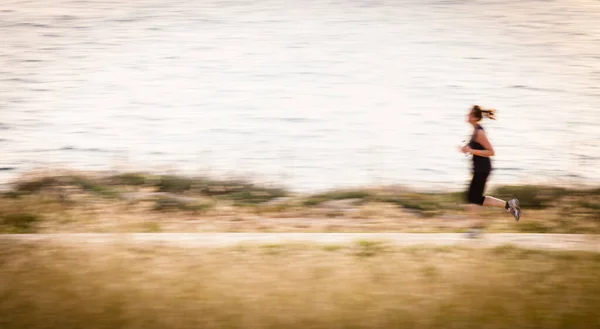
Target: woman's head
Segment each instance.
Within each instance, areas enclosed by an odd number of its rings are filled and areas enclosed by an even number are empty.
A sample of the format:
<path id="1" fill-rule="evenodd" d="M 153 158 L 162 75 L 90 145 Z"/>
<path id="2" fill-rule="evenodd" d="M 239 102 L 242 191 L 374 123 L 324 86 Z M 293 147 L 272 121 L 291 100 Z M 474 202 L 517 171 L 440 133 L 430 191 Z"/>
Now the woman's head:
<path id="1" fill-rule="evenodd" d="M 474 105 L 471 109 L 468 116 L 468 122 L 472 124 L 474 124 L 480 121 L 485 117 L 490 119 L 495 120 L 495 116 L 496 110 L 494 109 L 483 109 L 479 106 L 478 105 Z"/>

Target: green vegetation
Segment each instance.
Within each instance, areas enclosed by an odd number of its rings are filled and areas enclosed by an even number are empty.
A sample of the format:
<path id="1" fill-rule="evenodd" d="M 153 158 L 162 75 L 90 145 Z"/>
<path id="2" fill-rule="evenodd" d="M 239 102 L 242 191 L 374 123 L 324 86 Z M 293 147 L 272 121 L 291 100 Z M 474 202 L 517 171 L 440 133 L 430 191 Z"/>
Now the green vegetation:
<path id="1" fill-rule="evenodd" d="M 35 232 L 79 230 L 101 231 L 112 230 L 134 230 L 144 225 L 130 224 L 115 218 L 124 217 L 130 222 L 141 222 L 163 218 L 168 211 L 170 222 L 200 219 L 204 221 L 199 229 L 186 225 L 160 226 L 164 231 L 187 229 L 194 231 L 210 229 L 221 231 L 318 231 L 325 232 L 348 231 L 463 232 L 467 226 L 467 213 L 463 206 L 465 192 L 437 193 L 424 193 L 404 188 L 382 187 L 344 189 L 306 195 L 297 194 L 280 187 L 268 186 L 238 179 L 218 179 L 177 175 L 160 175 L 138 172 L 128 172 L 117 174 L 87 173 L 70 171 L 43 175 L 29 175 L 15 183 L 12 189 L 0 195 L 0 215 L 3 219 L 2 232 Z M 504 212 L 497 209 L 486 209 L 480 213 L 488 222 L 488 232 L 589 233 L 600 233 L 600 188 L 588 189 L 569 189 L 562 187 L 525 185 L 499 187 L 489 194 L 506 199 L 517 197 L 521 202 L 524 219 L 519 224 L 510 224 L 510 217 Z M 281 225 L 272 218 L 296 218 L 296 222 Z M 28 224 L 14 224 L 27 221 L 28 216 L 36 217 Z"/>
<path id="2" fill-rule="evenodd" d="M 51 177 L 39 177 L 35 179 L 28 180 L 17 182 L 17 183 L 14 189 L 16 193 L 35 193 L 40 191 L 45 188 L 53 187 L 61 183 L 60 177 L 55 177 L 49 176 Z"/>
<path id="3" fill-rule="evenodd" d="M 36 215 L 28 213 L 7 213 L 5 214 L 0 214 L 0 233 L 34 233 L 34 225 L 40 220 Z"/>
<path id="4" fill-rule="evenodd" d="M 111 176 L 108 178 L 110 183 L 113 185 L 136 186 L 141 186 L 147 184 L 148 180 L 149 180 L 148 176 L 142 173 L 138 173 L 132 172 L 134 173 L 125 173 Z"/>
<path id="5" fill-rule="evenodd" d="M 213 203 L 193 201 L 187 201 L 175 198 L 161 197 L 156 200 L 154 205 L 153 210 L 158 211 L 173 211 L 177 210 L 184 211 L 203 212 L 211 209 L 215 206 Z"/>
<path id="6" fill-rule="evenodd" d="M 419 212 L 423 215 L 429 217 L 437 215 L 443 213 L 443 205 L 438 202 L 434 199 L 425 195 L 417 195 L 405 196 L 399 195 L 401 196 L 386 196 L 373 199 L 380 202 L 391 203 L 406 209 L 414 210 Z"/>
<path id="7" fill-rule="evenodd" d="M 556 206 L 556 204 L 561 198 L 569 196 L 583 197 L 586 196 L 593 196 L 600 197 L 600 188 L 583 190 L 577 189 L 569 189 L 560 187 L 533 185 L 524 185 L 522 186 L 505 186 L 497 188 L 493 193 L 498 197 L 507 199 L 514 198 L 518 198 L 522 207 L 530 209 L 542 209 Z"/>
<path id="8" fill-rule="evenodd" d="M 17 183 L 13 191 L 16 195 L 33 194 L 42 192 L 49 189 L 66 186 L 70 186 L 79 188 L 85 191 L 93 193 L 103 197 L 114 198 L 118 196 L 117 191 L 110 186 L 103 184 L 103 182 L 95 178 L 81 175 L 61 175 L 57 176 L 40 177 L 33 179 L 26 180 Z"/>
<path id="9" fill-rule="evenodd" d="M 361 240 L 357 242 L 357 250 L 355 253 L 356 256 L 363 257 L 369 257 L 373 256 L 378 255 L 385 251 L 385 244 L 376 241 Z"/>
<path id="10" fill-rule="evenodd" d="M 190 190 L 194 185 L 193 179 L 189 178 L 171 175 L 166 175 L 164 176 L 160 176 L 156 181 L 156 186 L 158 191 L 162 192 L 166 192 L 181 193 Z"/>
<path id="11" fill-rule="evenodd" d="M 518 230 L 523 233 L 550 233 L 553 229 L 543 222 L 537 221 L 525 221 L 518 226 Z"/>
<path id="12" fill-rule="evenodd" d="M 356 199 L 363 200 L 368 199 L 371 195 L 370 191 L 360 190 L 339 190 L 337 191 L 332 191 L 318 194 L 307 197 L 302 203 L 306 206 L 315 206 L 323 203 L 327 201 L 332 201 L 350 199 Z"/>
<path id="13" fill-rule="evenodd" d="M 163 192 L 179 193 L 190 192 L 205 196 L 210 196 L 233 200 L 239 205 L 256 204 L 266 202 L 275 198 L 286 196 L 289 192 L 280 188 L 273 188 L 258 186 L 248 182 L 237 180 L 216 180 L 204 178 L 194 178 L 170 175 L 165 176 L 160 176 L 156 181 L 156 186 L 158 191 Z"/>

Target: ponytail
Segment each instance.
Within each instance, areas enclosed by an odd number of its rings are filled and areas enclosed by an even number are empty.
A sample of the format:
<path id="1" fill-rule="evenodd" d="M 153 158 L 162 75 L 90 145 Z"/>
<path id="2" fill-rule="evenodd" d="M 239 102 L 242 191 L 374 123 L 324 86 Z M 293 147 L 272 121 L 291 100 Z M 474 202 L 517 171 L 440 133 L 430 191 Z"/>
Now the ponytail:
<path id="1" fill-rule="evenodd" d="M 496 118 L 496 110 L 494 109 L 483 109 L 478 105 L 474 105 L 472 109 L 472 114 L 479 120 L 480 120 L 484 117 L 493 120 L 497 119 Z"/>
<path id="2" fill-rule="evenodd" d="M 484 117 L 485 117 L 492 120 L 496 120 L 496 110 L 494 109 L 490 109 L 488 110 L 481 110 L 482 113 Z"/>

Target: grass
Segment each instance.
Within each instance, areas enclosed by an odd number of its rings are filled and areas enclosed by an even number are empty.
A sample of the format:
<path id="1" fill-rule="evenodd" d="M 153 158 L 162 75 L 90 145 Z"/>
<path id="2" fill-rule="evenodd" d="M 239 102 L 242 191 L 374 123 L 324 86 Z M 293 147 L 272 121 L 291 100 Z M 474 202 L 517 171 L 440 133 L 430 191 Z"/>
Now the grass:
<path id="1" fill-rule="evenodd" d="M 22 195 L 10 195 L 0 199 L 0 233 L 35 233 L 39 231 L 41 225 L 47 217 L 58 216 L 62 216 L 69 207 L 67 204 L 61 202 L 60 199 L 54 196 L 32 195 Z"/>
<path id="2" fill-rule="evenodd" d="M 143 173 L 131 172 L 129 173 L 125 173 L 113 175 L 108 178 L 111 183 L 115 185 L 132 186 L 142 186 L 148 183 L 149 179 L 148 175 Z"/>
<path id="3" fill-rule="evenodd" d="M 0 327 L 4 329 L 31 328 L 126 328 L 130 329 L 175 328 L 333 328 L 535 328 L 600 328 L 600 282 L 596 279 L 600 266 L 600 255 L 591 253 L 538 251 L 505 246 L 491 249 L 472 249 L 461 247 L 427 248 L 397 248 L 363 240 L 352 246 L 272 245 L 209 249 L 131 244 L 66 246 L 47 244 L 3 243 L 0 248 Z"/>
<path id="4" fill-rule="evenodd" d="M 429 200 L 422 196 L 413 197 L 399 196 L 386 196 L 380 197 L 374 199 L 375 201 L 394 204 L 401 207 L 405 209 L 415 210 L 428 217 L 436 215 L 441 213 L 441 205 L 437 202 L 433 200 Z"/>
<path id="5" fill-rule="evenodd" d="M 332 191 L 309 196 L 302 202 L 306 206 L 315 206 L 323 203 L 328 201 L 332 201 L 350 199 L 358 199 L 363 200 L 369 198 L 371 195 L 371 193 L 365 190 L 335 190 L 337 191 Z"/>
<path id="6" fill-rule="evenodd" d="M 175 175 L 158 175 L 140 172 L 110 173 L 88 173 L 73 171 L 58 171 L 52 174 L 30 175 L 16 181 L 12 189 L 0 195 L 0 217 L 10 213 L 12 219 L 3 221 L 10 224 L 0 224 L 2 232 L 19 232 L 23 230 L 35 232 L 100 231 L 133 231 L 144 227 L 143 222 L 161 220 L 161 229 L 165 231 L 265 231 L 342 232 L 346 231 L 461 232 L 469 226 L 467 213 L 463 207 L 464 192 L 440 193 L 427 193 L 396 187 L 378 187 L 337 190 L 307 195 L 297 194 L 280 187 L 268 186 L 237 179 L 215 179 L 203 177 Z M 519 197 L 523 210 L 523 220 L 517 224 L 512 223 L 506 212 L 496 209 L 485 209 L 480 214 L 488 222 L 488 232 L 589 233 L 600 233 L 600 188 L 583 190 L 549 186 L 502 186 L 489 194 L 505 199 Z M 27 215 L 37 218 L 26 228 L 15 226 L 15 218 L 28 218 Z"/>
<path id="7" fill-rule="evenodd" d="M 317 206 L 329 201 L 356 199 L 358 204 L 370 202 L 387 203 L 395 205 L 404 209 L 412 210 L 424 217 L 432 217 L 443 214 L 448 210 L 457 210 L 457 203 L 461 202 L 462 193 L 419 193 L 411 191 L 392 192 L 363 189 L 365 190 L 356 189 L 354 190 L 336 190 L 309 196 L 304 199 L 302 205 L 309 207 Z"/>
<path id="8" fill-rule="evenodd" d="M 569 196 L 577 196 L 582 197 L 589 196 L 600 197 L 600 189 L 598 188 L 581 190 L 583 189 L 570 189 L 553 186 L 529 185 L 524 185 L 520 186 L 504 186 L 497 188 L 494 192 L 495 195 L 501 198 L 507 199 L 514 198 L 518 198 L 522 207 L 532 209 L 542 209 L 554 206 L 561 198 Z"/>
<path id="9" fill-rule="evenodd" d="M 35 232 L 35 224 L 40 220 L 38 216 L 33 214 L 27 213 L 9 213 L 0 215 L 0 232 L 7 233 L 31 233 Z"/>
<path id="10" fill-rule="evenodd" d="M 185 177 L 170 175 L 166 175 L 164 176 L 160 176 L 156 181 L 156 186 L 159 192 L 166 192 L 181 193 L 189 190 L 193 187 L 194 183 L 193 179 Z"/>
<path id="11" fill-rule="evenodd" d="M 161 197 L 156 200 L 154 205 L 153 210 L 158 211 L 186 211 L 201 212 L 205 212 L 214 208 L 214 204 L 206 202 L 192 202 L 184 201 L 179 199 L 166 197 Z"/>
<path id="12" fill-rule="evenodd" d="M 118 197 L 118 192 L 110 186 L 103 185 L 102 183 L 94 181 L 94 180 L 87 177 L 75 176 L 70 178 L 72 179 L 74 184 L 80 187 L 85 191 L 91 192 L 104 197 L 110 198 L 114 198 Z"/>
<path id="13" fill-rule="evenodd" d="M 600 197 L 596 197 L 594 198 L 584 199 L 579 201 L 578 203 L 579 209 L 583 210 L 585 213 L 595 220 L 600 222 Z"/>
<path id="14" fill-rule="evenodd" d="M 142 231 L 145 233 L 158 233 L 162 232 L 160 225 L 161 224 L 159 224 L 155 222 L 147 222 L 142 225 Z"/>
<path id="15" fill-rule="evenodd" d="M 41 177 L 37 177 L 34 179 L 30 179 L 22 181 L 18 181 L 14 189 L 16 193 L 35 193 L 40 191 L 45 188 L 53 187 L 61 183 L 60 177 L 55 177 L 51 176 L 47 177 L 43 176 Z"/>
<path id="16" fill-rule="evenodd" d="M 68 175 L 45 176 L 33 178 L 18 182 L 15 187 L 13 192 L 19 195 L 23 195 L 39 193 L 49 189 L 66 186 L 71 186 L 79 188 L 84 191 L 96 194 L 96 195 L 108 198 L 114 198 L 118 197 L 118 192 L 110 186 L 103 184 L 104 183 L 94 177 L 74 174 L 75 175 L 67 174 Z"/>
<path id="17" fill-rule="evenodd" d="M 249 188 L 244 190 L 228 194 L 227 198 L 235 201 L 237 205 L 251 205 L 263 203 L 272 200 L 276 198 L 284 197 L 288 194 L 285 190 L 281 189 L 273 188 Z"/>
<path id="18" fill-rule="evenodd" d="M 553 229 L 543 222 L 537 221 L 525 221 L 519 225 L 518 228 L 519 232 L 526 233 L 550 233 Z"/>
<path id="19" fill-rule="evenodd" d="M 385 250 L 385 246 L 382 242 L 363 240 L 358 241 L 356 246 L 357 248 L 355 255 L 362 257 L 370 257 L 379 254 Z"/>
<path id="20" fill-rule="evenodd" d="M 156 180 L 155 185 L 160 192 L 164 192 L 181 193 L 189 191 L 197 193 L 204 196 L 219 196 L 242 203 L 254 204 L 268 201 L 275 198 L 284 196 L 288 194 L 287 190 L 280 188 L 271 188 L 262 186 L 258 186 L 252 183 L 240 180 L 216 180 L 203 177 L 188 177 L 171 175 L 161 176 Z"/>

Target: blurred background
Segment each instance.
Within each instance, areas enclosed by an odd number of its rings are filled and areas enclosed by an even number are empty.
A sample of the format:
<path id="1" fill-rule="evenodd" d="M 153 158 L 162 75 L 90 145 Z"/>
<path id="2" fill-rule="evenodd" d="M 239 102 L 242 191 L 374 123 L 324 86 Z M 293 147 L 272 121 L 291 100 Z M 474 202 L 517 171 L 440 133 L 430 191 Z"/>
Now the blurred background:
<path id="1" fill-rule="evenodd" d="M 600 328 L 600 234 L 600 0 L 375 0 L 367 1 L 277 0 L 0 0 L 0 329 L 68 328 L 481 328 Z M 482 122 L 496 151 L 490 192 L 502 199 L 518 197 L 525 212 L 518 223 L 503 209 L 484 209 L 479 215 L 487 224 L 482 239 L 469 239 L 463 233 L 474 227 L 462 205 L 472 160 L 457 150 L 473 131 L 465 119 L 473 104 L 497 109 L 498 120 Z M 279 233 L 378 233 L 367 237 L 332 234 L 324 244 L 285 240 Z M 235 236 L 250 236 L 253 244 L 220 245 Z M 390 244 L 377 238 L 382 232 L 401 232 Z"/>
<path id="2" fill-rule="evenodd" d="M 600 181 L 600 109 L 600 3 L 594 0 L 522 1 L 270 1 L 203 1 L 143 0 L 137 1 L 5 0 L 0 3 L 0 181 L 6 181 L 33 167 L 60 166 L 82 169 L 175 170 L 183 173 L 246 174 L 300 191 L 374 184 L 402 184 L 424 189 L 462 189 L 471 163 L 456 148 L 472 132 L 464 117 L 473 103 L 498 109 L 498 121 L 484 123 L 497 154 L 491 184 L 597 185 Z"/>

